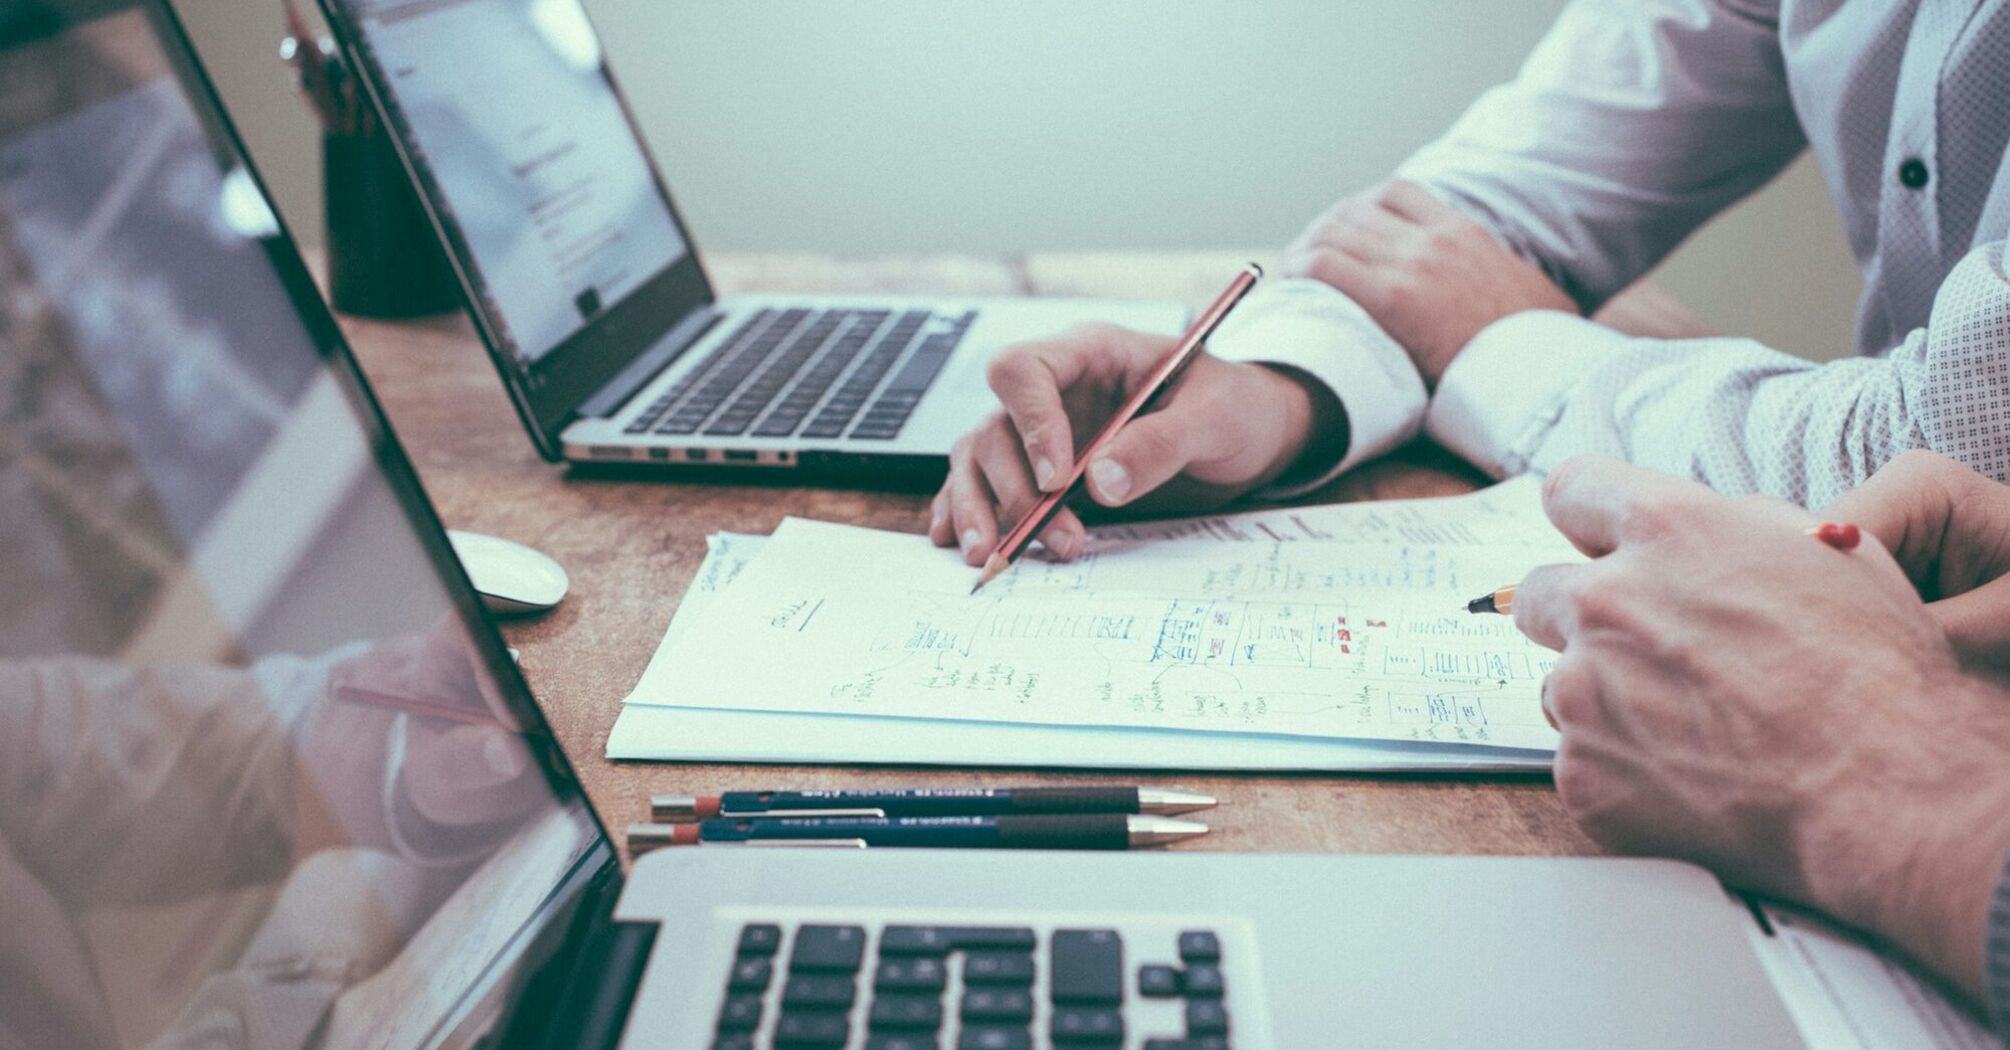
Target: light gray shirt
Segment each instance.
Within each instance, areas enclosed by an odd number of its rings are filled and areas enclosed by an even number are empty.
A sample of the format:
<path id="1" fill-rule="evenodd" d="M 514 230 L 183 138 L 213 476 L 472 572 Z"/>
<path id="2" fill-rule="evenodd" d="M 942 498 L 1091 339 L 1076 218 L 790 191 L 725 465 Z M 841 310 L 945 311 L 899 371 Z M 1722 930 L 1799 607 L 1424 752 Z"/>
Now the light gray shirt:
<path id="1" fill-rule="evenodd" d="M 1637 340 L 1564 312 L 1522 313 L 1484 329 L 1451 365 L 1429 403 L 1402 350 L 1337 291 L 1276 281 L 1213 346 L 1220 357 L 1291 364 L 1328 383 L 1347 410 L 1353 439 L 1334 473 L 1424 431 L 1496 477 L 1545 468 L 1578 452 L 1599 451 L 1702 480 L 1727 493 L 1767 492 L 1819 508 L 1907 448 L 1933 447 L 1997 479 L 2010 480 L 2010 297 L 2001 248 L 2010 224 L 2010 0 L 1931 0 L 1851 5 L 1832 0 L 1583 0 L 1568 7 L 1513 82 L 1486 93 L 1441 140 L 1422 150 L 1399 170 L 1476 218 L 1591 310 L 1652 268 L 1694 229 L 1811 149 L 1831 190 L 1865 279 L 1855 358 L 1818 365 L 1745 339 Z M 1754 265 L 1794 266 L 1794 245 Z"/>

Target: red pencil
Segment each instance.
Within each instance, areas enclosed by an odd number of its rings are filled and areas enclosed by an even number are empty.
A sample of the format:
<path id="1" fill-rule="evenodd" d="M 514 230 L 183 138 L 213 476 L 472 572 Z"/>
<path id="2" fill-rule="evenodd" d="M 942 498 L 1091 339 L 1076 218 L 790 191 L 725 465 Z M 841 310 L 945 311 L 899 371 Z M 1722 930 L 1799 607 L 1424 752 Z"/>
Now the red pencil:
<path id="1" fill-rule="evenodd" d="M 475 710 L 455 705 L 438 704 L 348 684 L 337 684 L 332 695 L 338 700 L 359 705 L 400 711 L 419 716 L 464 724 L 489 726 L 514 731 L 513 727 L 505 725 L 487 710 Z"/>
<path id="2" fill-rule="evenodd" d="M 1180 341 L 1132 396 L 1111 416 L 1075 460 L 1064 485 L 1043 495 L 1007 533 L 982 569 L 972 595 L 1007 569 L 1025 550 L 1059 510 L 1070 491 L 1079 484 L 1092 460 L 1108 445 L 1115 435 L 1173 383 L 1215 330 L 1262 276 L 1262 268 L 1253 262 L 1247 265 L 1204 313 L 1194 323 Z"/>

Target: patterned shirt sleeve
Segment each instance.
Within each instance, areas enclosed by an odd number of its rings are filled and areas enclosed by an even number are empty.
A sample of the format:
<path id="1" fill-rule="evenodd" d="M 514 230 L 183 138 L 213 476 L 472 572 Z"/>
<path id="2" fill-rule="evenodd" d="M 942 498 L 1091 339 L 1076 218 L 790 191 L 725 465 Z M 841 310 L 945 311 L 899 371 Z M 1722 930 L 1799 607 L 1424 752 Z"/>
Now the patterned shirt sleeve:
<path id="1" fill-rule="evenodd" d="M 1925 447 L 1953 457 L 1988 477 L 2010 482 L 2010 281 L 2004 274 L 2004 243 L 1974 249 L 1951 271 L 1936 298 L 1929 323 L 1885 354 L 1817 364 L 1742 339 L 1638 340 L 1568 314 L 1536 311 L 1506 318 L 1483 331 L 1448 369 L 1424 422 L 1433 438 L 1495 476 L 1546 470 L 1573 454 L 1596 451 L 1699 480 L 1726 494 L 1768 493 L 1813 507 L 1824 506 L 1905 450 Z"/>
<path id="2" fill-rule="evenodd" d="M 1985 965 L 1987 1005 L 1998 1034 L 2010 1043 L 2010 858 L 2006 858 L 2005 871 L 1999 880 L 1988 918 Z"/>

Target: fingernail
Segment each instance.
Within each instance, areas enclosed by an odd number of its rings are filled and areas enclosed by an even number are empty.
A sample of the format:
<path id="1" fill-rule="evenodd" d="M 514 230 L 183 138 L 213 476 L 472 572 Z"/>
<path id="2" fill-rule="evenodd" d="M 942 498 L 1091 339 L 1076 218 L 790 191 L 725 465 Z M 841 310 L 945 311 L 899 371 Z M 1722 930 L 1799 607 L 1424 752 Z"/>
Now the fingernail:
<path id="1" fill-rule="evenodd" d="M 962 533 L 960 539 L 961 548 L 967 552 L 978 546 L 982 538 L 980 531 L 974 528 L 969 528 Z"/>
<path id="2" fill-rule="evenodd" d="M 1041 489 L 1045 490 L 1051 487 L 1056 475 L 1056 469 L 1052 461 L 1044 457 L 1039 457 L 1034 464 L 1034 470 L 1036 481 Z"/>
<path id="3" fill-rule="evenodd" d="M 1064 559 L 1073 559 L 1079 552 L 1080 542 L 1078 537 L 1072 533 L 1063 533 L 1053 538 L 1049 545 L 1055 554 Z"/>
<path id="4" fill-rule="evenodd" d="M 933 510 L 930 519 L 929 531 L 931 535 L 939 532 L 945 521 L 945 515 L 943 511 L 939 510 Z"/>
<path id="5" fill-rule="evenodd" d="M 1100 459 L 1091 465 L 1089 472 L 1098 491 L 1107 501 L 1120 502 L 1125 499 L 1131 489 L 1131 480 L 1127 471 L 1116 461 L 1109 459 Z"/>

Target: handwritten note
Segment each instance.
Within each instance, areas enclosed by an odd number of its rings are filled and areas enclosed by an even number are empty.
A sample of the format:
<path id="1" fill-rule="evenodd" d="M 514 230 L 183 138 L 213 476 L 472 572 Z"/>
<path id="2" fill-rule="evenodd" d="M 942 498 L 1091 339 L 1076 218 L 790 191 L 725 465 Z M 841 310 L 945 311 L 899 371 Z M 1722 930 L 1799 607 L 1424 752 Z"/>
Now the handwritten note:
<path id="1" fill-rule="evenodd" d="M 1470 616 L 1463 600 L 1521 575 L 1535 564 L 1578 557 L 1540 518 L 1533 483 L 1515 483 L 1467 498 L 1251 514 L 1098 530 L 1081 560 L 1065 564 L 1029 558 L 974 597 L 967 595 L 974 571 L 919 537 L 790 519 L 748 559 L 721 563 L 733 582 L 709 588 L 701 617 L 683 618 L 635 691 L 635 702 L 701 707 L 1068 725 L 1101 725 L 1552 748 L 1556 738 L 1540 714 L 1536 690 L 1556 655 L 1524 640 L 1506 618 Z"/>

